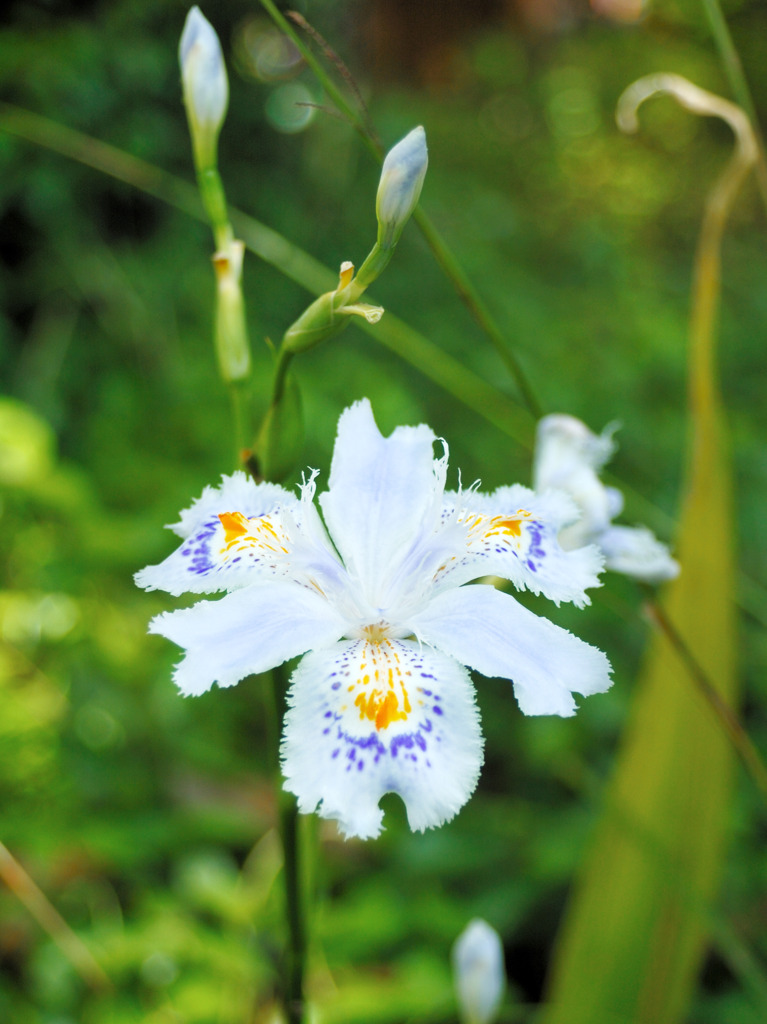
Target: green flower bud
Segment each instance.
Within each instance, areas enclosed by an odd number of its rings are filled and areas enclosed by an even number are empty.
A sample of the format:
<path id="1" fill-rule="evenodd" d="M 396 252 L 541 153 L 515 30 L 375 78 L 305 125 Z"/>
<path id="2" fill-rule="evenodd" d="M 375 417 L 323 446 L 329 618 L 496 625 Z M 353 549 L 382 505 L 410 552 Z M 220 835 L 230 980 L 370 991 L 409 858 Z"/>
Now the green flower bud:
<path id="1" fill-rule="evenodd" d="M 217 161 L 216 153 L 218 136 L 226 113 L 228 102 L 228 84 L 222 51 L 217 34 L 198 7 L 194 6 L 189 10 L 180 42 L 179 54 L 182 76 L 183 97 L 188 119 L 196 166 L 199 172 L 215 166 Z"/>
<path id="2" fill-rule="evenodd" d="M 384 161 L 376 201 L 376 212 L 379 224 L 378 243 L 383 248 L 393 247 L 397 242 L 419 199 L 428 164 L 428 155 L 424 128 L 419 126 L 414 129 L 389 151 Z"/>

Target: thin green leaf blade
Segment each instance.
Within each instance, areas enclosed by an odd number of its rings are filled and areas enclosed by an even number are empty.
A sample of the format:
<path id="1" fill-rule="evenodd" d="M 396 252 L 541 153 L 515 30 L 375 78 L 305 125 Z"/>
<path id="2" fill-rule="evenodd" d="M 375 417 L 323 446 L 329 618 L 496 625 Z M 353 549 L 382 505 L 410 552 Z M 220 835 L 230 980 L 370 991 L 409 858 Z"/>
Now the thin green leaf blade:
<path id="1" fill-rule="evenodd" d="M 548 1010 L 543 1014 L 544 1024 L 631 1024 L 671 1024 L 683 1018 L 705 948 L 708 910 L 714 898 L 722 861 L 731 784 L 733 751 L 718 721 L 691 678 L 687 667 L 664 635 L 655 634 L 635 697 L 629 722 L 594 843 L 577 883 L 562 929 L 551 979 Z M 700 410 L 690 484 L 683 512 L 678 553 L 683 570 L 668 592 L 667 615 L 721 696 L 731 704 L 735 696 L 735 652 L 732 523 L 729 466 L 719 412 L 712 400 Z"/>

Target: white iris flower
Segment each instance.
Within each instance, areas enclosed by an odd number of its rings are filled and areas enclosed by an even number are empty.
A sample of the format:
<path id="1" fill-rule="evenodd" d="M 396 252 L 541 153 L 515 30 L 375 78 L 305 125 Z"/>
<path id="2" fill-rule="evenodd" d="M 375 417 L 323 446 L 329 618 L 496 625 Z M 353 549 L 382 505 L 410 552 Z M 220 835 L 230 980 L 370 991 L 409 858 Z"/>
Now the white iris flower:
<path id="1" fill-rule="evenodd" d="M 556 488 L 567 492 L 574 500 L 581 514 L 577 522 L 565 528 L 559 535 L 560 544 L 568 550 L 595 543 L 605 555 L 605 568 L 632 576 L 648 583 L 657 584 L 676 577 L 680 566 L 671 556 L 668 548 L 646 527 L 613 525 L 612 521 L 623 510 L 623 495 L 617 489 L 605 486 L 599 479 L 598 473 L 614 453 L 616 446 L 612 438 L 616 425 L 607 426 L 601 435 L 595 435 L 580 419 L 564 414 L 552 414 L 538 422 L 533 472 L 533 486 L 536 491 Z"/>
<path id="2" fill-rule="evenodd" d="M 185 540 L 164 562 L 137 573 L 138 585 L 171 593 L 229 591 L 224 597 L 157 616 L 149 626 L 187 651 L 174 674 L 183 695 L 201 694 L 213 685 L 231 686 L 249 674 L 263 672 L 304 654 L 292 677 L 282 748 L 285 788 L 297 795 L 300 811 L 335 819 L 345 836 L 374 837 L 381 829 L 380 797 L 389 791 L 401 795 L 413 830 L 440 825 L 455 815 L 474 790 L 481 766 L 483 745 L 473 687 L 465 665 L 487 676 L 512 679 L 519 705 L 526 714 L 574 715 L 573 692 L 589 696 L 610 687 L 609 664 L 603 653 L 521 606 L 514 598 L 487 585 L 463 585 L 490 573 L 554 600 L 588 604 L 585 588 L 597 585 L 603 558 L 594 546 L 565 553 L 556 540 L 559 530 L 578 515 L 569 497 L 552 491 L 541 496 L 522 486 L 503 487 L 491 495 L 445 491 L 447 455 L 434 459 L 435 434 L 426 426 L 399 427 L 386 439 L 378 431 L 367 399 L 348 408 L 340 417 L 328 488 L 319 498 L 325 526 L 314 503 L 316 472 L 302 484 L 300 498 L 273 483 L 256 484 L 241 471 L 208 488 L 172 528 Z"/>

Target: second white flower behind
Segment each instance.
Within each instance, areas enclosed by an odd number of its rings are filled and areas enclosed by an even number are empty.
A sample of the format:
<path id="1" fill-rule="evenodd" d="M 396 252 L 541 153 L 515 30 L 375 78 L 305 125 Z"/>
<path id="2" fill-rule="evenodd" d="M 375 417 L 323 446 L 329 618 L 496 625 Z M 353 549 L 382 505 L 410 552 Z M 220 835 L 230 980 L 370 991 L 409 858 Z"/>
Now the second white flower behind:
<path id="1" fill-rule="evenodd" d="M 314 475 L 302 485 L 299 499 L 275 484 L 256 484 L 242 473 L 223 478 L 220 488 L 207 488 L 174 528 L 184 543 L 162 563 L 137 573 L 138 585 L 171 593 L 229 591 L 223 598 L 157 616 L 149 627 L 186 649 L 174 677 L 183 694 L 201 694 L 215 682 L 224 687 L 304 654 L 292 678 L 282 748 L 285 787 L 297 796 L 300 810 L 335 819 L 344 835 L 368 838 L 380 833 L 382 816 L 378 803 L 384 793 L 395 792 L 405 801 L 410 826 L 417 831 L 446 822 L 462 807 L 475 788 L 482 761 L 482 738 L 468 666 L 484 675 L 511 679 L 520 708 L 527 714 L 574 715 L 573 693 L 587 695 L 605 691 L 611 684 L 606 656 L 489 585 L 463 585 L 492 574 L 558 602 L 589 603 L 584 589 L 597 585 L 603 558 L 593 545 L 564 552 L 556 538 L 561 528 L 578 517 L 575 505 L 562 493 L 535 494 L 521 485 L 501 488 L 493 494 L 445 491 L 447 455 L 434 459 L 435 434 L 426 426 L 397 428 L 388 439 L 379 433 L 366 399 L 348 408 L 340 418 L 328 489 L 319 499 L 325 526 L 314 504 Z"/>
<path id="2" fill-rule="evenodd" d="M 560 533 L 559 542 L 568 550 L 587 544 L 596 544 L 604 555 L 606 569 L 629 575 L 649 584 L 660 584 L 679 575 L 679 565 L 672 557 L 667 546 L 660 542 L 647 527 L 614 525 L 612 521 L 623 510 L 623 495 L 616 488 L 605 486 L 599 478 L 599 472 L 612 456 L 616 447 L 612 436 L 618 424 L 610 425 L 599 435 L 594 434 L 581 420 L 565 414 L 551 414 L 540 420 L 537 427 L 533 477 L 535 491 L 557 488 L 571 495 L 579 510 L 580 518 Z"/>

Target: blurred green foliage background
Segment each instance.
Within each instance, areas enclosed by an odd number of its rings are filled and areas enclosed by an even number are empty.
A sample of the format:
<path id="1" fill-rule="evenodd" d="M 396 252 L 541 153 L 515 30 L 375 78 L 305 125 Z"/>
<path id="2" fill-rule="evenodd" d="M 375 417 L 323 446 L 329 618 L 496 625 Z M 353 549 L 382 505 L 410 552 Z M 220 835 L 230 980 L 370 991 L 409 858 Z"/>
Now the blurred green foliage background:
<path id="1" fill-rule="evenodd" d="M 274 788 L 268 756 L 265 694 L 252 684 L 181 701 L 169 678 L 176 650 L 144 629 L 168 600 L 133 588 L 132 573 L 173 547 L 160 527 L 233 463 L 230 411 L 211 345 L 213 291 L 208 227 L 160 201 L 2 129 L 8 108 L 0 108 L 0 560 L 0 838 L 91 948 L 115 984 L 112 991 L 92 991 L 9 888 L 0 888 L 0 1020 L 16 1024 L 118 1024 L 136 1021 L 232 1024 L 269 1020 L 283 934 Z M 613 471 L 630 490 L 625 522 L 644 521 L 670 541 L 682 474 L 688 305 L 693 252 L 705 194 L 731 150 L 729 129 L 660 100 L 647 105 L 639 137 L 622 137 L 614 125 L 614 102 L 632 80 L 651 71 L 675 71 L 724 96 L 728 87 L 700 3 L 658 0 L 637 20 L 619 20 L 633 4 L 568 0 L 407 3 L 396 0 L 307 0 L 296 5 L 351 67 L 385 146 L 420 122 L 427 130 L 431 160 L 422 201 L 501 324 L 546 411 L 570 412 L 598 430 L 611 419 L 623 423 Z M 342 842 L 328 823 L 306 822 L 321 835 L 310 990 L 330 1021 L 454 1021 L 449 947 L 471 916 L 484 916 L 504 937 L 510 984 L 504 1019 L 533 1020 L 570 880 L 587 847 L 648 635 L 636 586 L 614 574 L 587 612 L 533 606 L 606 651 L 616 670 L 612 692 L 585 701 L 576 719 L 523 719 L 506 684 L 479 681 L 487 757 L 478 791 L 453 823 L 422 836 L 410 834 L 397 800 L 385 798 L 387 831 L 376 843 Z M 231 103 L 220 146 L 220 167 L 230 201 L 335 269 L 345 258 L 360 263 L 375 239 L 374 198 L 379 172 L 350 127 L 323 108 L 323 91 L 254 2 L 223 0 L 203 8 L 222 39 L 230 71 Z M 190 181 L 193 175 L 175 53 L 187 6 L 175 0 L 11 0 L 0 15 L 0 98 L 100 139 Z M 729 416 L 738 497 L 743 721 L 760 749 L 767 750 L 767 699 L 764 341 L 767 306 L 764 213 L 751 182 L 736 207 L 725 245 L 720 341 L 721 383 Z M 400 423 L 427 422 L 451 444 L 451 485 L 480 478 L 485 489 L 530 478 L 530 453 L 355 327 L 296 363 L 308 422 L 304 464 L 327 472 L 338 413 L 366 394 L 385 433 Z M 688 1018 L 690 1024 L 754 1024 L 767 1016 L 765 807 L 750 779 L 740 772 L 729 827 L 730 843 L 711 946 Z M 504 369 L 411 224 L 372 297 L 517 402 Z M 269 338 L 277 341 L 311 297 L 269 265 L 248 257 L 243 272 L 255 368 L 253 411 L 263 414 L 269 390 Z M 724 5 L 759 111 L 767 107 L 767 13 L 758 0 L 734 0 Z"/>

